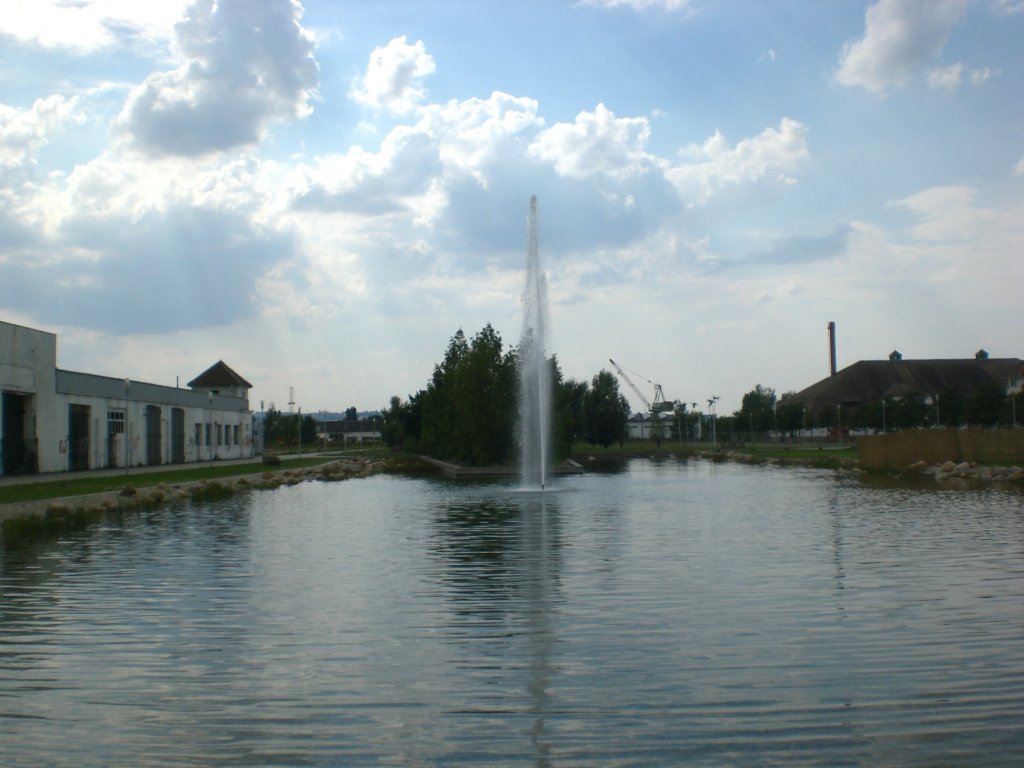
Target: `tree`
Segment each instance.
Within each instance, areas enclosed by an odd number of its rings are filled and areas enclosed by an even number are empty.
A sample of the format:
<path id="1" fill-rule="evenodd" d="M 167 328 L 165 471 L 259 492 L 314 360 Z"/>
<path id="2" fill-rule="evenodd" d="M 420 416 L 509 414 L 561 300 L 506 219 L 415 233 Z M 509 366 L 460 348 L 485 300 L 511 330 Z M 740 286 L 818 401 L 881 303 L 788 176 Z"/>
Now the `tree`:
<path id="1" fill-rule="evenodd" d="M 414 452 L 420 450 L 420 440 L 422 416 L 422 390 L 403 403 L 397 395 L 392 397 L 390 401 L 390 408 L 383 409 L 383 417 L 382 438 L 385 444 L 392 449 L 403 450 Z"/>
<path id="2" fill-rule="evenodd" d="M 555 444 L 553 448 L 558 459 L 569 456 L 573 444 L 584 439 L 584 402 L 588 388 L 587 382 L 571 379 L 562 382 L 557 360 L 552 359 L 555 370 L 556 382 L 554 389 L 553 429 L 555 433 Z"/>
<path id="3" fill-rule="evenodd" d="M 514 353 L 503 353 L 502 338 L 488 323 L 473 339 L 452 370 L 450 383 L 454 418 L 453 426 L 455 443 L 452 447 L 452 456 L 475 465 L 503 464 L 511 458 L 514 446 L 513 433 L 515 418 L 514 404 L 516 400 L 516 374 Z"/>
<path id="4" fill-rule="evenodd" d="M 1009 410 L 1007 406 L 1009 401 L 1004 391 L 995 384 L 982 384 L 974 390 L 965 404 L 964 411 L 967 422 L 974 425 L 985 426 L 994 426 L 999 423 L 1005 412 Z"/>
<path id="5" fill-rule="evenodd" d="M 516 356 L 514 351 L 504 352 L 500 336 L 489 323 L 468 342 L 461 328 L 451 339 L 442 363 L 436 366 L 427 388 L 411 399 L 408 411 L 393 397 L 391 410 L 385 415 L 389 444 L 396 445 L 411 440 L 420 450 L 435 457 L 479 465 L 505 463 L 511 460 L 514 448 L 513 428 L 516 414 Z"/>
<path id="6" fill-rule="evenodd" d="M 750 430 L 752 440 L 755 433 L 763 433 L 775 429 L 775 410 L 777 401 L 774 389 L 757 384 L 754 389 L 743 396 L 740 410 L 734 414 L 737 422 L 737 430 Z"/>
<path id="7" fill-rule="evenodd" d="M 780 399 L 777 406 L 777 425 L 778 429 L 791 435 L 803 430 L 806 419 L 806 412 L 804 407 L 793 399 L 795 392 L 787 392 Z"/>
<path id="8" fill-rule="evenodd" d="M 423 415 L 421 430 L 421 446 L 424 451 L 438 458 L 453 458 L 456 445 L 455 430 L 456 426 L 455 397 L 453 382 L 456 368 L 469 349 L 463 330 L 459 329 L 450 341 L 442 363 L 436 366 L 428 386 L 422 393 Z"/>
<path id="9" fill-rule="evenodd" d="M 357 410 L 355 406 L 351 406 L 345 410 L 345 421 L 350 422 L 354 422 L 358 420 L 358 414 Z"/>
<path id="10" fill-rule="evenodd" d="M 617 380 L 613 374 L 604 369 L 592 378 L 591 387 L 583 396 L 584 432 L 587 440 L 591 443 L 607 447 L 614 442 L 623 443 L 628 435 L 629 404 L 625 397 L 620 393 Z"/>
<path id="11" fill-rule="evenodd" d="M 307 414 L 301 418 L 299 424 L 301 431 L 301 443 L 305 445 L 310 445 L 316 442 L 317 434 L 317 425 L 315 420 L 312 415 Z"/>
<path id="12" fill-rule="evenodd" d="M 297 444 L 300 440 L 304 444 L 311 444 L 315 442 L 317 433 L 317 427 L 315 419 L 310 415 L 300 416 L 296 414 L 283 414 L 272 406 L 265 412 L 264 423 L 264 439 L 265 445 L 291 446 Z M 301 427 L 301 437 L 299 432 Z"/>

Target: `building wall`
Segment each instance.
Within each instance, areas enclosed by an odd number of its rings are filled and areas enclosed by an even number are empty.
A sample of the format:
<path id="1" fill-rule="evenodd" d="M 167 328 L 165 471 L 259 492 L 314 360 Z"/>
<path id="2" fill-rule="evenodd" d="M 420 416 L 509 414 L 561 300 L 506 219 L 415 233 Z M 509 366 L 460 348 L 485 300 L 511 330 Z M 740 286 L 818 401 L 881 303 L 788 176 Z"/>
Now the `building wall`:
<path id="1" fill-rule="evenodd" d="M 25 408 L 24 416 L 17 416 L 22 422 L 25 451 L 31 453 L 31 464 L 36 466 L 39 450 L 39 436 L 53 434 L 59 429 L 56 414 L 51 402 L 55 387 L 56 334 L 6 323 L 0 321 L 0 392 L 5 396 L 3 402 L 9 406 L 12 398 L 17 398 Z M 10 437 L 12 425 L 8 422 L 15 417 L 10 408 L 3 408 L 0 419 L 0 457 L 11 456 L 16 446 L 3 443 Z M 4 472 L 4 464 L 0 461 L 0 472 Z"/>
<path id="2" fill-rule="evenodd" d="M 1 419 L 10 419 L 24 406 L 24 439 L 33 455 L 31 470 L 45 473 L 62 471 L 243 458 L 253 457 L 252 417 L 245 397 L 204 392 L 56 369 L 56 336 L 48 333 L 0 322 L 0 389 L 5 395 Z M 1 443 L 19 431 L 5 428 L 0 433 L 0 456 L 14 449 Z M 0 474 L 14 470 L 0 461 Z"/>

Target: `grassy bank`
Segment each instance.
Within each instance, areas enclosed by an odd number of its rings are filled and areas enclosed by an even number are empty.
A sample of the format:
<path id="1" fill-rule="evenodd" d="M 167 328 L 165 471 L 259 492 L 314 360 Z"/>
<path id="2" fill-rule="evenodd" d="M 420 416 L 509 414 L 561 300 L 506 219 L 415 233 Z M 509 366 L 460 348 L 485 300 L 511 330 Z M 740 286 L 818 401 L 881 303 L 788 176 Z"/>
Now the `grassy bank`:
<path id="1" fill-rule="evenodd" d="M 28 483 L 0 486 L 0 505 L 53 499 L 122 490 L 127 487 L 138 489 L 203 481 L 214 481 L 271 471 L 295 470 L 318 466 L 335 460 L 353 457 L 379 459 L 391 456 L 387 449 L 378 448 L 364 450 L 335 452 L 283 459 L 277 464 L 269 465 L 256 458 L 250 462 L 225 464 L 193 464 L 181 468 L 156 471 L 135 471 L 123 474 L 77 474 L 73 477 L 63 478 L 58 475 Z"/>
<path id="2" fill-rule="evenodd" d="M 809 445 L 785 445 L 775 443 L 713 446 L 707 443 L 674 443 L 663 440 L 660 445 L 652 440 L 630 440 L 622 446 L 615 445 L 604 447 L 580 443 L 573 446 L 572 458 L 582 463 L 593 460 L 620 460 L 636 457 L 701 457 L 716 460 L 740 460 L 750 462 L 791 463 L 827 467 L 856 466 L 858 456 L 855 446 Z"/>
<path id="3" fill-rule="evenodd" d="M 352 451 L 284 459 L 272 465 L 257 461 L 226 464 L 194 465 L 177 469 L 119 474 L 76 475 L 70 478 L 36 479 L 32 482 L 0 487 L 0 541 L 6 546 L 15 545 L 27 539 L 44 538 L 84 527 L 98 520 L 117 518 L 141 509 L 156 507 L 169 501 L 188 500 L 199 502 L 220 499 L 240 491 L 261 488 L 271 489 L 312 479 L 336 481 L 392 469 L 393 461 L 385 457 L 387 451 Z"/>
<path id="4" fill-rule="evenodd" d="M 268 469 L 296 469 L 314 466 L 330 461 L 334 457 L 319 456 L 284 460 L 279 464 L 271 467 L 258 460 L 248 463 L 224 465 L 196 465 L 185 469 L 98 476 L 77 476 L 71 479 L 53 479 L 0 487 L 0 504 L 28 502 L 121 490 L 127 487 L 138 489 L 152 487 L 162 484 L 177 484 L 208 480 L 215 480 L 260 473 Z"/>

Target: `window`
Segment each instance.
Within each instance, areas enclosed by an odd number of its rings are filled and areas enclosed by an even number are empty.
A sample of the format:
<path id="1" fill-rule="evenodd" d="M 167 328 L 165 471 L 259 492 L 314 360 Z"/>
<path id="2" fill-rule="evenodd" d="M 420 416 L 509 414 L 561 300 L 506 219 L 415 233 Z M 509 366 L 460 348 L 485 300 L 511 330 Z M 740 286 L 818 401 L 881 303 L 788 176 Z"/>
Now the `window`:
<path id="1" fill-rule="evenodd" d="M 202 444 L 202 423 L 194 423 L 194 442 L 197 447 Z"/>
<path id="2" fill-rule="evenodd" d="M 125 430 L 125 413 L 122 411 L 107 411 L 107 436 L 120 434 L 124 434 Z"/>
<path id="3" fill-rule="evenodd" d="M 238 425 L 234 425 L 232 429 L 233 435 L 233 445 L 237 446 L 239 443 L 238 433 L 239 429 Z"/>
<path id="4" fill-rule="evenodd" d="M 211 433 L 212 431 L 211 424 L 207 423 L 205 426 L 205 445 L 210 447 L 211 443 Z"/>

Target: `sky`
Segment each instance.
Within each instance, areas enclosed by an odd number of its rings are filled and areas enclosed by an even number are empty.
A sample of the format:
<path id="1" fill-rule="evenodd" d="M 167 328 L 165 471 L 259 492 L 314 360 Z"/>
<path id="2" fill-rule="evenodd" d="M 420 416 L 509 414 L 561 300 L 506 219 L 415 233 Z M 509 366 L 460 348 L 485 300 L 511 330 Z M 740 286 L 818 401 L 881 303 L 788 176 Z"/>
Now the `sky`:
<path id="1" fill-rule="evenodd" d="M 160 0 L 0 0 L 0 320 L 58 333 L 58 368 L 181 386 L 221 358 L 252 384 L 251 407 L 372 410 L 423 389 L 458 329 L 471 337 L 489 322 L 510 347 L 521 334 L 529 198 L 538 198 L 539 249 L 551 303 L 548 346 L 567 378 L 589 380 L 614 358 L 649 398 L 660 383 L 667 398 L 731 413 L 758 383 L 784 394 L 829 375 L 828 322 L 836 322 L 839 368 L 899 350 L 907 358 L 963 358 L 983 348 L 993 357 L 1024 357 L 1024 0 L 501 0 Z M 644 404 L 622 383 L 635 410 Z"/>

